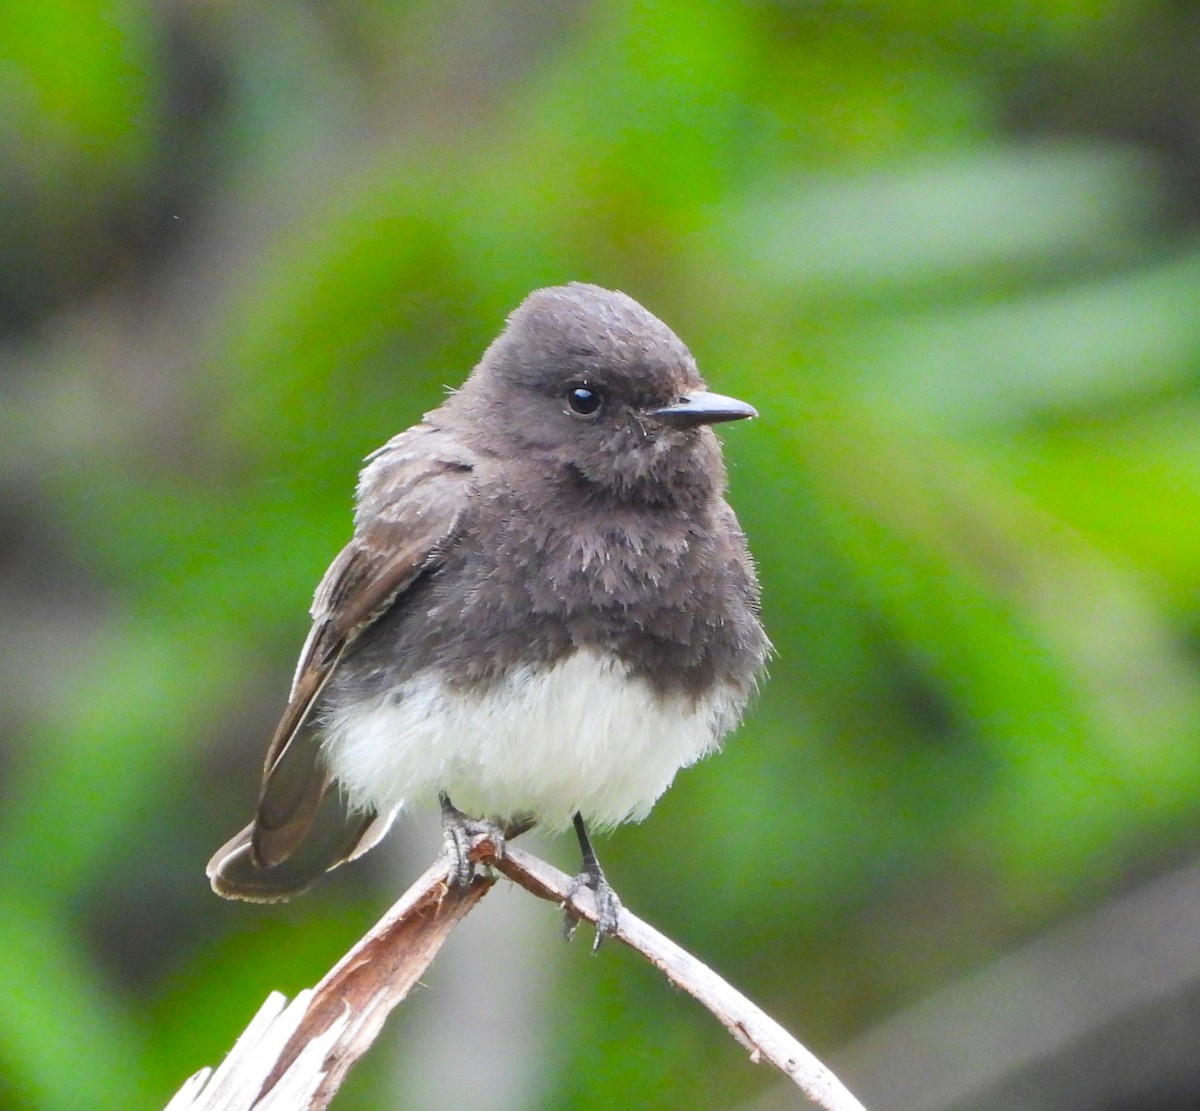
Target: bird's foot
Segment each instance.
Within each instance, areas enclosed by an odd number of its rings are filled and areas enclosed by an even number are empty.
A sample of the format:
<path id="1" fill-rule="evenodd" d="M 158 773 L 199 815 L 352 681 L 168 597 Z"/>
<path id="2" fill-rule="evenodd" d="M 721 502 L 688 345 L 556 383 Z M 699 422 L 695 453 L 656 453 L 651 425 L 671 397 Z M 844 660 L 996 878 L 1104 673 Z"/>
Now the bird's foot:
<path id="1" fill-rule="evenodd" d="M 490 843 L 493 855 L 497 858 L 504 856 L 507 829 L 492 821 L 469 817 L 452 804 L 446 792 L 442 790 L 439 794 L 444 842 L 450 865 L 449 882 L 452 887 L 467 887 L 476 875 L 477 863 L 471 854 L 484 842 Z"/>
<path id="2" fill-rule="evenodd" d="M 574 899 L 584 887 L 592 891 L 596 907 L 595 935 L 592 947 L 593 954 L 597 951 L 605 938 L 617 932 L 622 904 L 597 863 L 585 861 L 584 868 L 573 880 L 563 904 L 564 920 L 564 936 L 568 941 L 572 937 L 582 917 L 574 905 Z"/>

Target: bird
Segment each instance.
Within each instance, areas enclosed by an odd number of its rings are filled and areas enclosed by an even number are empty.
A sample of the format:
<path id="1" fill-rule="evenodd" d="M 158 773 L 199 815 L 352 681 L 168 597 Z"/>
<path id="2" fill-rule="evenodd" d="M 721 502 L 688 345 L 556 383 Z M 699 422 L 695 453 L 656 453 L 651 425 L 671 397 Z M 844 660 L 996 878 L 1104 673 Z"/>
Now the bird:
<path id="1" fill-rule="evenodd" d="M 586 885 L 599 907 L 595 945 L 617 929 L 621 904 L 599 863 L 588 832 L 644 818 L 680 770 L 714 751 L 741 719 L 772 650 L 761 620 L 760 588 L 746 539 L 726 498 L 727 475 L 714 424 L 758 416 L 749 404 L 708 390 L 689 349 L 667 325 L 625 293 L 574 282 L 533 291 L 514 311 L 464 383 L 418 422 L 368 455 L 358 481 L 353 535 L 320 580 L 286 708 L 268 746 L 254 818 L 212 856 L 207 875 L 219 896 L 254 901 L 284 900 L 377 844 L 403 806 L 438 800 L 453 884 L 471 881 L 470 838 L 490 830 L 500 844 L 536 824 L 555 832 L 574 827 L 583 859 L 571 897 Z"/>

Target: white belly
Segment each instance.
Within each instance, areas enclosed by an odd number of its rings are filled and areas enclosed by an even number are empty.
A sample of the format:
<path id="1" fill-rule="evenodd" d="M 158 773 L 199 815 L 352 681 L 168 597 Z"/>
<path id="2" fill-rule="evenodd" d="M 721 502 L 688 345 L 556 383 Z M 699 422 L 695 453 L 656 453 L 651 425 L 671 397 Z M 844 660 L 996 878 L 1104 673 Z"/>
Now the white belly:
<path id="1" fill-rule="evenodd" d="M 568 825 L 575 810 L 600 827 L 643 818 L 671 782 L 677 770 L 706 756 L 737 722 L 742 701 L 726 688 L 699 701 L 683 696 L 660 697 L 644 680 L 627 678 L 619 664 L 590 651 L 579 651 L 550 668 L 517 672 L 483 694 L 466 695 L 449 689 L 436 671 L 421 672 L 390 695 L 365 706 L 333 711 L 326 720 L 324 746 L 329 765 L 355 807 L 389 811 L 408 800 L 432 802 L 441 788 L 464 813 L 504 819 L 527 813 L 553 829 Z"/>

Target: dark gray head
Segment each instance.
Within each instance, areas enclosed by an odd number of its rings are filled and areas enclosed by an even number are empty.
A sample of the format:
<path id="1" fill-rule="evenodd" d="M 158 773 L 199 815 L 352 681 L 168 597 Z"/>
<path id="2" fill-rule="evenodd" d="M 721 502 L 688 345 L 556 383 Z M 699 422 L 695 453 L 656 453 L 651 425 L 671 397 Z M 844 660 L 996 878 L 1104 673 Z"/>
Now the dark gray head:
<path id="1" fill-rule="evenodd" d="M 708 392 L 687 347 L 665 324 L 625 294 L 582 283 L 534 291 L 510 316 L 506 327 L 446 409 L 466 417 L 473 445 L 480 451 L 513 454 L 569 474 L 581 482 L 628 498 L 669 501 L 675 491 L 702 485 L 718 490 L 724 485 L 719 446 L 709 424 L 757 415 L 748 404 Z"/>

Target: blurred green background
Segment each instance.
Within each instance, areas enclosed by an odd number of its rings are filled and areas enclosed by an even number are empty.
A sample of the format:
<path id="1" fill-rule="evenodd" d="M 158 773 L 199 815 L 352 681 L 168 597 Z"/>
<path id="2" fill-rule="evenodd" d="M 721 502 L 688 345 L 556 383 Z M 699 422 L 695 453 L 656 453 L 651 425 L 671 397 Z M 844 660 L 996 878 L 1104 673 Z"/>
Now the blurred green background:
<path id="1" fill-rule="evenodd" d="M 763 418 L 727 431 L 733 500 L 759 560 L 776 659 L 759 704 L 723 755 L 682 774 L 648 822 L 605 838 L 599 852 L 624 901 L 736 983 L 822 1055 L 907 1005 L 1200 850 L 1200 65 L 1200 3 L 1159 0 L 604 2 L 581 0 L 398 2 L 0 1 L 0 628 L 0 1108 L 160 1108 L 191 1071 L 219 1061 L 267 993 L 311 985 L 438 850 L 432 826 L 407 822 L 381 851 L 292 904 L 267 909 L 221 903 L 207 890 L 204 861 L 250 815 L 264 743 L 283 701 L 316 578 L 346 538 L 358 461 L 456 385 L 529 289 L 576 278 L 626 290 L 680 332 L 715 388 L 754 402 Z M 499 889 L 467 924 L 334 1104 L 340 1108 L 730 1108 L 770 1098 L 778 1081 L 625 950 L 560 944 L 553 909 Z M 540 847 L 569 868 L 575 851 L 565 838 Z"/>

